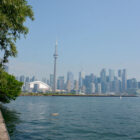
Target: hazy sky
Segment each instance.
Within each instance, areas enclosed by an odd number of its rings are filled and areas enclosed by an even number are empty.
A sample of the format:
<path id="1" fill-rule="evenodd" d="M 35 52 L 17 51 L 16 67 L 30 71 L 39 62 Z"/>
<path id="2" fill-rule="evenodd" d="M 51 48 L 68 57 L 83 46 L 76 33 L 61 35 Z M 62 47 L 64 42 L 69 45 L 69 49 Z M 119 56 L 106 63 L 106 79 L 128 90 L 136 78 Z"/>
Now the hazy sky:
<path id="1" fill-rule="evenodd" d="M 76 75 L 83 69 L 87 74 L 92 73 L 99 75 L 100 70 L 103 68 L 111 68 L 116 70 L 122 68 L 126 68 L 128 72 L 129 77 L 137 77 L 140 81 L 140 0 L 30 0 L 30 4 L 32 5 L 35 16 L 35 21 L 27 21 L 26 25 L 29 27 L 30 31 L 25 40 L 24 38 L 23 38 L 17 42 L 18 50 L 18 57 L 10 60 L 9 66 L 10 70 L 10 73 L 14 73 L 15 75 L 19 75 L 23 74 L 28 76 L 32 75 L 36 75 L 38 77 L 48 77 L 50 73 L 53 73 L 53 56 L 56 37 L 58 40 L 58 68 L 58 75 L 65 75 L 68 71 L 72 71 Z"/>

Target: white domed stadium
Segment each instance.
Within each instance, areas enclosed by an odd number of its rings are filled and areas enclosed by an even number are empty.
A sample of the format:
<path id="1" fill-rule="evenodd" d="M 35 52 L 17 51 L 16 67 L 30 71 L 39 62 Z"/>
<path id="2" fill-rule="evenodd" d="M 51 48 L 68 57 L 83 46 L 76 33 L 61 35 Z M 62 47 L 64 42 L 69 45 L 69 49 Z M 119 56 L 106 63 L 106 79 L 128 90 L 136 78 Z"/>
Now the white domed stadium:
<path id="1" fill-rule="evenodd" d="M 29 91 L 32 92 L 37 92 L 35 93 L 39 92 L 43 92 L 44 93 L 51 90 L 50 86 L 45 83 L 41 81 L 33 81 L 35 82 L 30 82 L 29 85 Z"/>

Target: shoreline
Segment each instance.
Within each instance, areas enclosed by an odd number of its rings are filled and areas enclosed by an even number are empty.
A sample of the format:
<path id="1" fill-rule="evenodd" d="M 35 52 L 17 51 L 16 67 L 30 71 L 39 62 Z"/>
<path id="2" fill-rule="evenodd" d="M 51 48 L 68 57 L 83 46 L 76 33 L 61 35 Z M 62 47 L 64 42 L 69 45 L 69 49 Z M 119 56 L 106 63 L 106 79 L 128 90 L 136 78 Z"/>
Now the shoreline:
<path id="1" fill-rule="evenodd" d="M 59 95 L 55 94 L 43 94 L 33 93 L 31 94 L 25 93 L 20 95 L 21 96 L 54 96 L 67 97 L 120 97 L 120 95 L 71 95 L 67 94 L 69 95 L 65 94 L 57 94 Z M 139 97 L 136 95 L 121 95 L 121 97 Z"/>
<path id="2" fill-rule="evenodd" d="M 1 110 L 0 111 L 0 140 L 10 140 L 9 134 L 8 133 L 5 122 L 4 123 L 4 118 L 3 118 Z"/>

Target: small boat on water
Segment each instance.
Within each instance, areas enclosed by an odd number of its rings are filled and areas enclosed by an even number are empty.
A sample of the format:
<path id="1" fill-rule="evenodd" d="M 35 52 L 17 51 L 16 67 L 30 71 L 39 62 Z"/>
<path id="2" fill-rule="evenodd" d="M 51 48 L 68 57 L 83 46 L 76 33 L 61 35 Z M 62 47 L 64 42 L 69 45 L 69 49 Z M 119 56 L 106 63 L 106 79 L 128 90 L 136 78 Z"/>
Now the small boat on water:
<path id="1" fill-rule="evenodd" d="M 120 96 L 120 101 L 122 98 L 122 96 Z"/>

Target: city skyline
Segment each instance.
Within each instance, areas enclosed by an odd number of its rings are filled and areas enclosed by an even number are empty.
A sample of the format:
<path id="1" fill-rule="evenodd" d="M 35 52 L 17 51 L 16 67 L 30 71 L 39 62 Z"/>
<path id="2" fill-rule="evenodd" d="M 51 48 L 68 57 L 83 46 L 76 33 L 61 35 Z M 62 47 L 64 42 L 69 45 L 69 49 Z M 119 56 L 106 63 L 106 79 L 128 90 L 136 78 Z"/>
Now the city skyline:
<path id="1" fill-rule="evenodd" d="M 105 74 L 109 75 L 109 70 L 113 70 L 114 71 L 114 75 L 117 75 L 118 74 L 118 70 L 122 69 L 126 69 L 129 74 L 129 70 L 125 68 L 111 69 L 113 68 L 102 68 L 96 73 L 93 71 L 87 73 L 82 69 L 83 70 L 76 72 L 78 73 L 75 73 L 71 70 L 67 70 L 67 72 L 65 73 L 61 73 L 57 74 L 57 79 L 60 75 L 61 76 L 67 77 L 68 72 L 71 72 L 74 76 L 76 80 L 79 80 L 79 72 L 81 72 L 85 74 L 83 75 L 88 75 L 93 74 L 99 77 L 101 72 L 101 70 L 105 69 L 107 73 Z M 26 75 L 28 77 L 34 77 L 35 76 L 38 80 L 42 80 L 43 77 L 44 79 L 44 77 L 48 79 L 51 77 L 49 76 L 54 74 L 54 71 L 51 72 L 44 75 L 39 75 L 38 77 L 38 74 L 32 73 L 33 74 L 19 73 L 19 74 L 12 72 L 14 73 L 10 73 L 16 76 Z M 130 76 L 128 73 L 128 79 L 136 78 L 139 82 L 140 80 L 140 79 L 132 75 Z M 9 73 L 10 69 L 8 66 L 8 71 Z M 54 69 L 54 64 L 52 66 Z"/>
<path id="2" fill-rule="evenodd" d="M 101 94 L 106 94 L 113 93 L 117 94 L 124 93 L 135 93 L 139 88 L 140 90 L 140 81 L 139 81 L 135 78 L 134 77 L 130 79 L 128 77 L 127 70 L 125 69 L 120 69 L 117 71 L 117 75 L 113 69 L 109 69 L 108 71 L 108 73 L 104 67 L 100 72 L 100 76 L 98 76 L 92 73 L 87 75 L 82 71 L 83 72 L 79 72 L 79 76 L 78 80 L 76 79 L 75 78 L 73 73 L 69 71 L 67 72 L 67 76 L 58 75 L 58 76 L 55 82 L 53 74 L 50 74 L 50 78 L 48 79 L 45 77 L 41 78 L 43 79 L 38 81 L 43 82 L 49 85 L 50 86 L 49 90 L 54 92 L 54 85 L 56 82 L 57 80 L 57 84 L 55 88 L 55 92 L 64 92 L 69 93 L 71 92 L 77 94 L 83 93 L 88 94 L 96 94 L 94 93 Z M 36 81 L 37 83 L 38 79 L 35 76 L 31 77 L 30 77 L 22 75 L 20 77 L 16 77 L 16 79 L 22 82 L 24 82 L 23 91 L 26 89 L 25 91 L 27 91 L 29 83 L 32 82 Z M 36 89 L 32 89 L 35 91 L 36 91 Z"/>
<path id="3" fill-rule="evenodd" d="M 58 53 L 61 54 L 59 58 L 58 65 L 58 74 L 65 73 L 69 70 L 72 71 L 76 76 L 82 68 L 87 73 L 95 72 L 93 73 L 97 74 L 100 69 L 104 67 L 105 68 L 119 69 L 125 68 L 128 70 L 130 77 L 137 77 L 140 81 L 140 75 L 139 73 L 140 69 L 139 60 L 140 44 L 139 40 L 140 24 L 139 13 L 140 15 L 140 8 L 139 10 L 140 0 L 130 1 L 126 0 L 122 1 L 121 0 L 115 1 L 108 0 L 104 1 L 81 0 L 65 2 L 64 0 L 56 1 L 41 1 L 40 3 L 31 1 L 29 3 L 32 5 L 35 12 L 35 21 L 33 22 L 27 21 L 27 25 L 29 26 L 30 32 L 25 40 L 22 36 L 20 41 L 17 41 L 18 51 L 18 58 L 10 58 L 9 66 L 10 68 L 10 73 L 18 74 L 23 73 L 27 75 L 38 75 L 40 78 L 44 75 L 49 75 L 53 70 L 53 62 L 52 55 L 54 51 L 54 43 L 57 36 L 58 40 L 58 43 L 60 47 Z"/>

